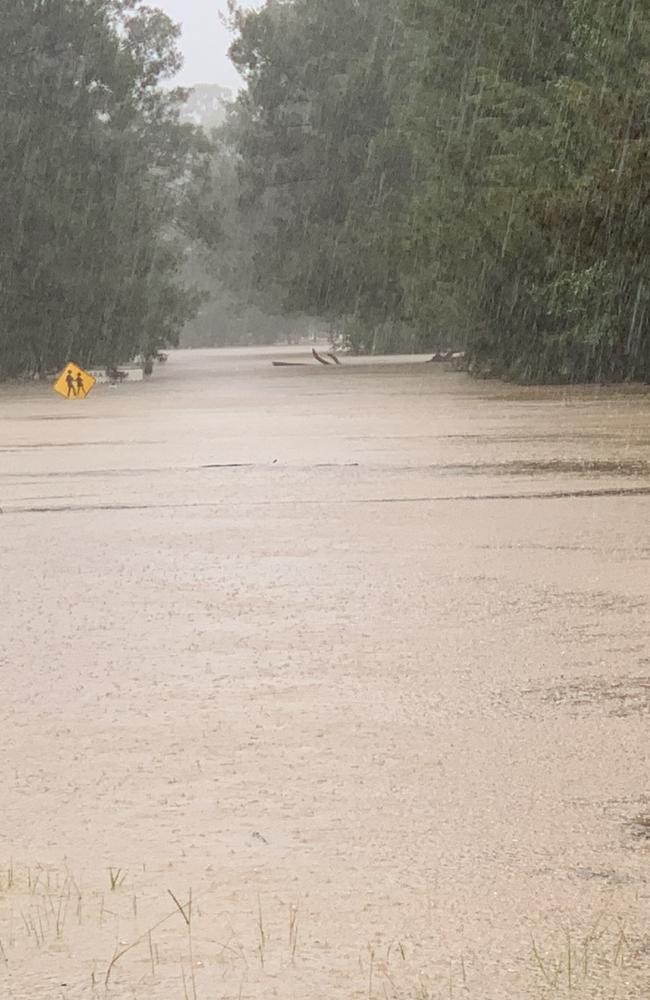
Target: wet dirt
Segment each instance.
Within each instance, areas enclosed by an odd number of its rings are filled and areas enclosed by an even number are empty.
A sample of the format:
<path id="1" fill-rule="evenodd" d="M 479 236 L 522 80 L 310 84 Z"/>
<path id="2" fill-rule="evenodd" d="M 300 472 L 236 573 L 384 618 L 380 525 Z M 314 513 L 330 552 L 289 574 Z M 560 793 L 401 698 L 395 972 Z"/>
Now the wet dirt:
<path id="1" fill-rule="evenodd" d="M 518 389 L 447 373 L 413 359 L 273 369 L 272 358 L 304 359 L 293 351 L 177 352 L 148 384 L 97 389 L 87 401 L 68 403 L 41 386 L 0 388 L 0 554 L 3 576 L 0 723 L 3 788 L 0 818 L 0 995 L 17 1000 L 114 998 L 218 1000 L 476 997 L 485 1000 L 554 996 L 639 996 L 649 976 L 647 843 L 629 833 L 648 795 L 650 431 L 648 396 L 638 389 Z M 582 978 L 568 959 L 588 941 L 595 958 Z"/>

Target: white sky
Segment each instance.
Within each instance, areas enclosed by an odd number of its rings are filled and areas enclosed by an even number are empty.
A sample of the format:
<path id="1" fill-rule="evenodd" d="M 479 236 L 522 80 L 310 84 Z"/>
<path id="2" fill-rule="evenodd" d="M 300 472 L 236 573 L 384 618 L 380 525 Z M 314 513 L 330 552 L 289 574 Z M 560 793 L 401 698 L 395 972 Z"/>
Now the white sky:
<path id="1" fill-rule="evenodd" d="M 241 80 L 226 55 L 230 42 L 230 35 L 218 16 L 227 10 L 226 0 L 147 0 L 147 6 L 161 8 L 183 27 L 182 49 L 185 59 L 185 66 L 177 82 L 186 86 L 204 83 L 214 83 L 234 89 L 241 85 Z M 246 6 L 254 6 L 250 1 Z"/>

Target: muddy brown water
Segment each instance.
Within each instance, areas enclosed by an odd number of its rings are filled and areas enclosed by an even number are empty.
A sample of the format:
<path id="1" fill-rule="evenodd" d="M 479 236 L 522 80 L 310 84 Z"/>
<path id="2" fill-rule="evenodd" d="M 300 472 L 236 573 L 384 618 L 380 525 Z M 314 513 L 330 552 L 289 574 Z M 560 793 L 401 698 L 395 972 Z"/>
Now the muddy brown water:
<path id="1" fill-rule="evenodd" d="M 473 381 L 412 360 L 272 369 L 278 351 L 177 352 L 149 384 L 98 389 L 85 403 L 67 403 L 40 386 L 0 389 L 0 550 L 2 555 L 0 897 L 0 994 L 16 1000 L 100 997 L 203 1000 L 475 997 L 632 996 L 648 981 L 648 839 L 637 835 L 648 813 L 650 428 L 648 396 L 641 390 L 516 388 Z"/>

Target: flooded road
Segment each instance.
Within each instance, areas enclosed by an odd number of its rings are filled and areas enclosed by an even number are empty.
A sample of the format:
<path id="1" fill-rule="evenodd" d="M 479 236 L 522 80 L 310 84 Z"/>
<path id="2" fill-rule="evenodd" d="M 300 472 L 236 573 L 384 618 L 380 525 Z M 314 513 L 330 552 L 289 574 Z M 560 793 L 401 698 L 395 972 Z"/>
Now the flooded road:
<path id="1" fill-rule="evenodd" d="M 149 384 L 97 389 L 85 403 L 66 403 L 42 388 L 0 389 L 0 539 L 4 585 L 0 717 L 3 793 L 0 820 L 0 993 L 15 1000 L 94 997 L 212 1000 L 476 997 L 485 1000 L 550 996 L 635 997 L 650 977 L 648 796 L 650 428 L 648 398 L 639 391 L 518 389 L 404 362 L 272 369 L 269 352 L 177 352 Z"/>

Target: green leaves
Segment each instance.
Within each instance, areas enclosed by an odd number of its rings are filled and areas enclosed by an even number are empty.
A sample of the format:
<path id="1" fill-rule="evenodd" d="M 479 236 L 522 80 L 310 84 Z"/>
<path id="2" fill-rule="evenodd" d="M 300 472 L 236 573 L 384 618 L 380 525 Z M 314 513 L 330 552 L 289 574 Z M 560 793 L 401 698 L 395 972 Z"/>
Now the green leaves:
<path id="1" fill-rule="evenodd" d="M 467 346 L 476 371 L 523 379 L 646 378 L 650 375 L 650 292 L 643 276 L 650 249 L 650 11 L 636 0 L 427 0 L 269 0 L 259 11 L 232 11 L 236 35 L 231 54 L 247 82 L 227 133 L 238 162 L 241 218 L 246 218 L 254 286 L 289 310 L 300 309 L 333 320 L 355 349 Z"/>
<path id="2" fill-rule="evenodd" d="M 71 355 L 84 364 L 112 364 L 154 351 L 166 341 L 173 341 L 194 304 L 178 283 L 181 254 L 171 235 L 186 178 L 199 152 L 193 130 L 177 120 L 183 93 L 162 91 L 157 84 L 178 67 L 177 30 L 163 13 L 105 0 L 64 0 L 36 5 L 19 0 L 0 14 L 0 36 L 11 57 L 0 64 L 0 90 L 10 95 L 0 112 L 0 211 L 4 223 L 0 235 L 0 376 L 56 370 Z"/>

